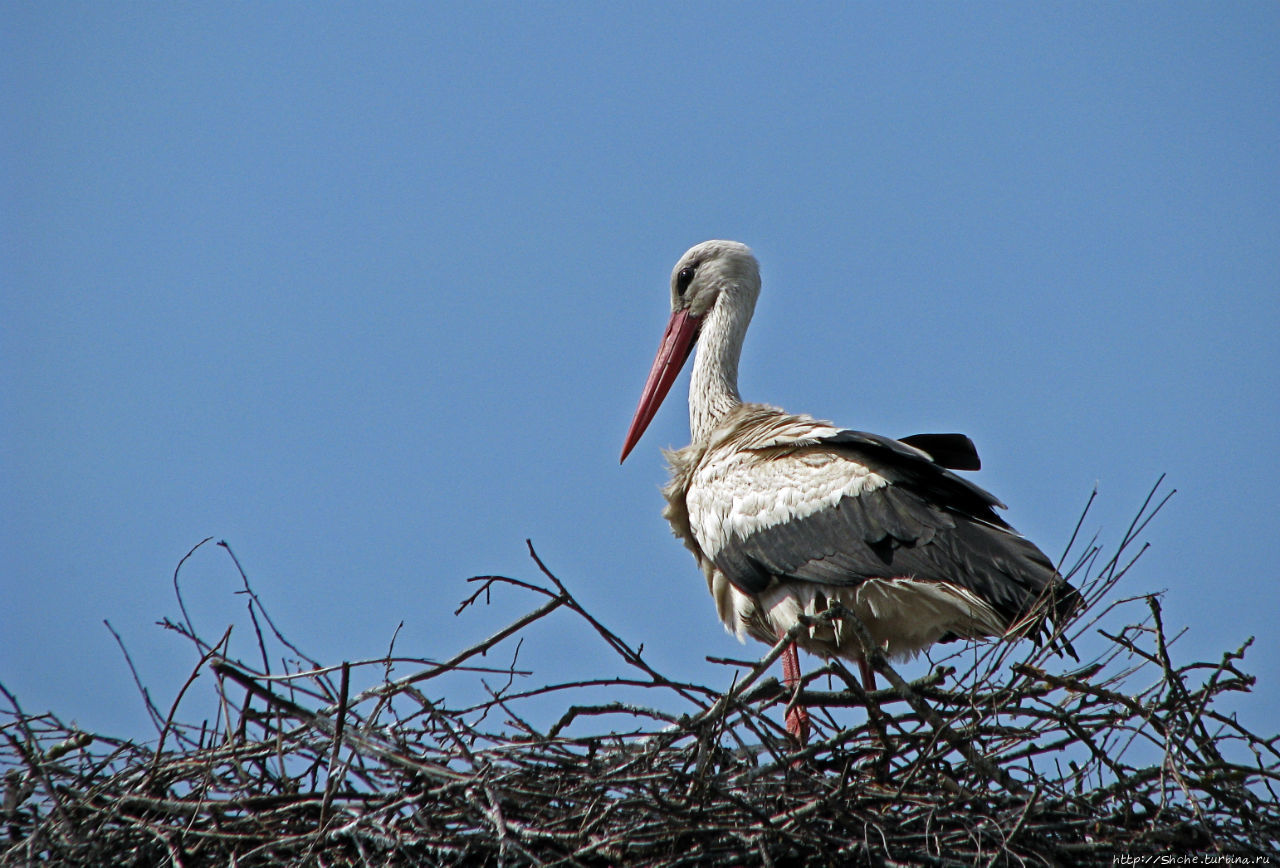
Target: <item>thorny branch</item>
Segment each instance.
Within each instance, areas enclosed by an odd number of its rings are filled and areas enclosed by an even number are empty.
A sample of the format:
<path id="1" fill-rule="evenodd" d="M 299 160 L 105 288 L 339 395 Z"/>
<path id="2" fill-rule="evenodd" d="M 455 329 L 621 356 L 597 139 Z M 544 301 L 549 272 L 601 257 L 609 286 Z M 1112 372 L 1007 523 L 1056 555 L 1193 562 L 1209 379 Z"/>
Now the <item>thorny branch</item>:
<path id="1" fill-rule="evenodd" d="M 1071 665 L 1029 642 L 969 645 L 936 662 L 933 671 L 909 683 L 879 654 L 871 660 L 891 686 L 867 695 L 846 668 L 834 662 L 807 677 L 798 698 L 813 712 L 814 738 L 802 752 L 790 744 L 779 721 L 791 694 L 766 674 L 796 630 L 757 661 L 724 661 L 727 683 L 713 688 L 669 678 L 585 608 L 529 546 L 543 583 L 498 576 L 479 577 L 459 613 L 498 593 L 529 595 L 529 612 L 443 662 L 416 659 L 412 673 L 392 680 L 394 642 L 384 658 L 326 666 L 304 655 L 276 628 L 237 560 L 259 662 L 230 658 L 230 628 L 212 643 L 201 638 L 174 581 L 181 617 L 164 625 L 194 646 L 198 663 L 164 718 L 141 690 L 161 737 L 151 746 L 81 732 L 51 714 L 28 714 L 0 684 L 0 767 L 3 779 L 1 864 L 322 865 L 736 865 L 744 862 L 939 866 L 1112 864 L 1112 857 L 1197 853 L 1277 859 L 1280 846 L 1280 739 L 1253 734 L 1221 705 L 1227 694 L 1251 691 L 1255 680 L 1239 667 L 1249 642 L 1215 662 L 1177 663 L 1156 596 L 1111 600 L 1115 585 L 1134 562 L 1137 537 L 1163 502 L 1154 490 L 1115 551 L 1105 557 L 1094 539 L 1062 561 L 1088 602 L 1062 633 L 1094 656 Z M 624 669 L 569 683 L 537 684 L 512 649 L 508 666 L 477 667 L 470 661 L 500 646 L 519 648 L 532 624 L 553 616 L 585 624 Z M 204 670 L 215 673 L 220 722 L 183 723 L 178 706 Z M 424 683 L 446 676 L 484 686 L 483 699 L 457 704 L 425 696 Z M 271 647 L 290 652 L 284 671 L 270 671 Z M 823 614 L 859 630 L 847 611 Z M 823 675 L 844 689 L 815 689 Z"/>

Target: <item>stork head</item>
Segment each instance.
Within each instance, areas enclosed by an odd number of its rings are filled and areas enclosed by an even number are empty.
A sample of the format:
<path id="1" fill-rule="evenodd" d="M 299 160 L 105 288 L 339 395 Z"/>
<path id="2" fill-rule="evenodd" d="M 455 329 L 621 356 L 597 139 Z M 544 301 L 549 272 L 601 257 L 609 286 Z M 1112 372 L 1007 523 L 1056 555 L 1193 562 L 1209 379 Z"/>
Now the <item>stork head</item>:
<path id="1" fill-rule="evenodd" d="M 760 287 L 759 266 L 749 247 L 734 241 L 713 240 L 703 242 L 689 249 L 675 265 L 671 278 L 671 315 L 624 443 L 621 460 L 625 460 L 648 426 L 688 358 L 706 319 L 717 307 L 732 308 L 749 319 Z"/>

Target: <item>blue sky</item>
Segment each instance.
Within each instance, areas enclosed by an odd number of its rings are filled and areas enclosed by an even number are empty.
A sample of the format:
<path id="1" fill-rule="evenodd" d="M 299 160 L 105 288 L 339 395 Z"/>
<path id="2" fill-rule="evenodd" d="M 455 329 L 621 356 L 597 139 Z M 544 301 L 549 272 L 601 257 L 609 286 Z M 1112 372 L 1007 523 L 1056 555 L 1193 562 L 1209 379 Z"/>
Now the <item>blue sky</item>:
<path id="1" fill-rule="evenodd" d="M 1250 2 L 1154 4 L 7 4 L 0 40 L 0 221 L 0 582 L 0 680 L 31 710 L 51 709 L 92 729 L 144 738 L 151 731 L 105 619 L 121 634 L 154 696 L 166 706 L 195 662 L 191 649 L 153 623 L 178 612 L 169 583 L 178 559 L 205 536 L 228 540 L 284 633 L 326 662 L 379 656 L 402 620 L 398 652 L 440 658 L 490 633 L 528 603 L 515 598 L 454 618 L 468 576 L 498 572 L 534 580 L 525 537 L 589 607 L 673 676 L 729 683 L 705 655 L 755 656 L 721 631 L 700 575 L 660 518 L 661 446 L 687 443 L 684 377 L 630 460 L 618 467 L 620 444 L 665 322 L 669 268 L 689 245 L 713 237 L 743 240 L 761 257 L 765 287 L 742 362 L 743 395 L 882 434 L 961 430 L 974 437 L 987 466 L 976 479 L 1010 504 L 1009 520 L 1056 556 L 1095 483 L 1100 500 L 1085 529 L 1114 542 L 1159 474 L 1180 492 L 1145 536 L 1153 546 L 1118 593 L 1167 589 L 1166 621 L 1187 630 L 1174 653 L 1210 660 L 1257 634 L 1244 667 L 1261 678 L 1245 719 L 1273 722 L 1280 705 L 1276 412 L 1280 403 L 1280 6 Z M 232 652 L 254 657 L 233 564 L 210 545 L 188 561 L 184 584 L 195 623 L 210 637 L 236 621 Z M 601 668 L 591 638 L 564 620 L 533 632 L 520 659 L 543 675 Z"/>

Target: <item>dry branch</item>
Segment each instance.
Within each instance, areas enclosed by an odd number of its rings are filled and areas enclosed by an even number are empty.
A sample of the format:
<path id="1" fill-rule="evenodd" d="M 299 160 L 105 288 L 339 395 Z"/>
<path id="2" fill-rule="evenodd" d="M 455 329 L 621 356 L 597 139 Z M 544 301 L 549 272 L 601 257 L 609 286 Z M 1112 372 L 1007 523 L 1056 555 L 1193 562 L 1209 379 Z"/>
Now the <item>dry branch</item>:
<path id="1" fill-rule="evenodd" d="M 213 643 L 198 637 L 173 576 L 182 619 L 165 625 L 195 646 L 200 667 L 215 673 L 221 718 L 196 725 L 151 709 L 161 736 L 150 745 L 79 732 L 51 714 L 28 714 L 1 685 L 0 766 L 3 771 L 3 865 L 659 865 L 834 864 L 959 866 L 1112 864 L 1116 856 L 1280 860 L 1280 740 L 1253 734 L 1221 706 L 1227 694 L 1251 691 L 1255 680 L 1240 668 L 1249 643 L 1213 662 L 1176 663 L 1157 596 L 1107 601 L 1136 556 L 1130 550 L 1154 510 L 1150 498 L 1115 552 L 1105 559 L 1093 543 L 1075 557 L 1074 578 L 1089 602 L 1067 627 L 1065 639 L 1098 650 L 1087 662 L 1070 665 L 1030 642 L 966 646 L 910 684 L 882 658 L 874 662 L 892 686 L 868 695 L 838 662 L 810 675 L 799 698 L 813 711 L 814 741 L 797 752 L 779 723 L 789 696 L 767 672 L 783 642 L 758 661 L 715 661 L 735 669 L 728 691 L 670 679 L 588 611 L 529 547 L 545 584 L 487 576 L 459 611 L 496 592 L 530 595 L 529 613 L 442 663 L 424 662 L 411 675 L 391 680 L 394 657 L 326 667 L 302 654 L 279 633 L 239 567 L 261 662 L 227 658 L 227 633 Z M 627 673 L 571 683 L 528 686 L 528 670 L 474 667 L 467 662 L 505 643 L 519 643 L 531 624 L 551 616 L 578 618 L 615 654 Z M 422 683 L 442 675 L 478 680 L 496 673 L 506 680 L 483 700 L 454 709 L 423 694 Z M 268 647 L 274 643 L 293 651 L 294 670 L 270 672 Z M 534 718 L 550 703 L 557 711 L 543 732 Z M 371 671 L 381 679 L 356 692 L 351 682 Z M 815 690 L 824 673 L 846 689 Z"/>

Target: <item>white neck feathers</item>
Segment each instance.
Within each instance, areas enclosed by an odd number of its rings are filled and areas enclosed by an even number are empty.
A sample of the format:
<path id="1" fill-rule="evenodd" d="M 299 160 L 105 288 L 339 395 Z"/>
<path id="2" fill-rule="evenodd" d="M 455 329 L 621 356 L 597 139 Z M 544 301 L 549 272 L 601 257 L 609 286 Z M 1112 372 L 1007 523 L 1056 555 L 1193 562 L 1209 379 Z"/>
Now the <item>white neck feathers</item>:
<path id="1" fill-rule="evenodd" d="M 744 339 L 754 308 L 754 294 L 741 291 L 741 287 L 730 285 L 725 288 L 707 315 L 699 337 L 691 379 L 689 396 L 691 439 L 695 444 L 706 443 L 725 415 L 742 402 L 738 389 L 738 366 Z"/>

